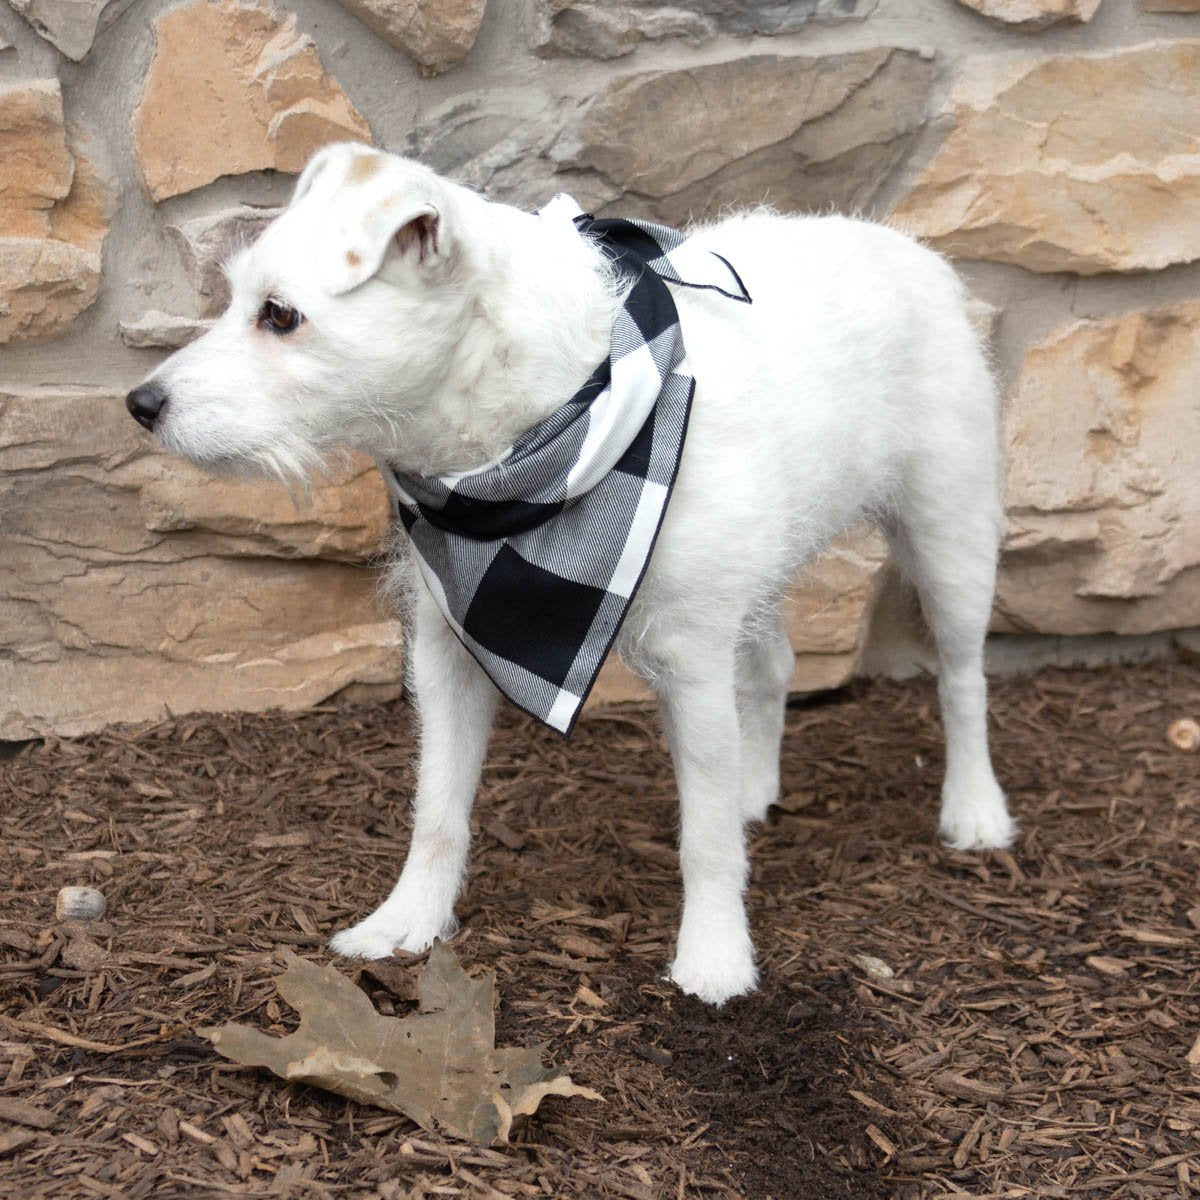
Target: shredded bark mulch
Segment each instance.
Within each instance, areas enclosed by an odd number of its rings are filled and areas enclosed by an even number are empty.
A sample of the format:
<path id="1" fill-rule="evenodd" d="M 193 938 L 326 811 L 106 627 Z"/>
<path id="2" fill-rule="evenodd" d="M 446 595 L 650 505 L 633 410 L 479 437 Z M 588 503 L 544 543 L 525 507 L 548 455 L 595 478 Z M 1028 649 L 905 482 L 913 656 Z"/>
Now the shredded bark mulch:
<path id="1" fill-rule="evenodd" d="M 196 1028 L 233 1019 L 281 1033 L 296 1023 L 273 989 L 282 947 L 324 961 L 327 934 L 367 913 L 386 894 L 403 859 L 413 751 L 407 705 L 329 706 L 303 715 L 209 716 L 8 748 L 0 778 L 0 1195 L 11 1198 L 548 1196 L 808 1200 L 905 1197 L 1187 1197 L 1200 1192 L 1200 1073 L 1187 1059 L 1200 1031 L 1200 757 L 1171 748 L 1165 732 L 1175 718 L 1200 716 L 1200 667 L 1174 664 L 1089 672 L 1049 671 L 993 687 L 995 761 L 1022 827 L 1012 854 L 961 855 L 938 846 L 934 832 L 942 755 L 932 683 L 863 685 L 789 710 L 782 807 L 755 834 L 751 914 L 764 977 L 760 992 L 712 1011 L 662 982 L 679 908 L 673 783 L 656 716 L 636 707 L 590 715 L 568 745 L 513 714 L 498 726 L 476 815 L 478 836 L 455 949 L 467 969 L 497 971 L 499 1043 L 538 1044 L 606 1102 L 549 1099 L 505 1150 L 463 1145 L 386 1114 L 222 1061 Z M 343 967 L 387 1014 L 412 1010 L 415 959 Z M 78 883 L 102 890 L 109 909 L 99 922 L 56 922 L 57 889 Z"/>

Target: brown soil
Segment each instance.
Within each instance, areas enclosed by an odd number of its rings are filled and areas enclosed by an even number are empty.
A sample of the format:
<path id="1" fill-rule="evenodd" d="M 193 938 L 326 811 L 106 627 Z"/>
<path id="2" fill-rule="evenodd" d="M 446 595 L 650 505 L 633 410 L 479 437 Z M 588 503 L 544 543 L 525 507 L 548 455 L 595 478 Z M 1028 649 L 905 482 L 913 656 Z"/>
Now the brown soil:
<path id="1" fill-rule="evenodd" d="M 714 1012 L 662 983 L 678 909 L 673 785 L 655 717 L 637 708 L 586 717 L 569 745 L 512 714 L 497 729 L 477 815 L 479 834 L 455 949 L 468 969 L 496 969 L 501 1043 L 547 1043 L 547 1055 L 606 1096 L 606 1104 L 550 1099 L 506 1151 L 466 1147 L 384 1114 L 223 1062 L 195 1029 L 230 1017 L 282 1032 L 293 1019 L 273 993 L 281 946 L 323 959 L 327 933 L 365 914 L 387 891 L 403 857 L 412 745 L 404 703 L 288 715 L 200 717 L 15 748 L 0 773 L 0 1197 L 24 1200 L 262 1195 L 296 1197 L 544 1196 L 830 1200 L 837 1197 L 1186 1197 L 1200 1191 L 1200 1079 L 1186 1059 L 1200 1029 L 1200 758 L 1171 749 L 1164 734 L 1172 719 L 1200 714 L 1200 668 L 1170 665 L 1000 681 L 994 688 L 995 759 L 1023 829 L 1013 854 L 961 855 L 938 847 L 933 833 L 941 755 L 932 684 L 877 684 L 791 709 L 785 752 L 785 808 L 755 835 L 751 913 L 764 976 L 761 991 Z M 410 1007 L 415 966 L 409 959 L 350 971 L 386 1012 Z M 55 923 L 57 888 L 90 882 L 108 896 L 107 918 L 91 925 Z"/>

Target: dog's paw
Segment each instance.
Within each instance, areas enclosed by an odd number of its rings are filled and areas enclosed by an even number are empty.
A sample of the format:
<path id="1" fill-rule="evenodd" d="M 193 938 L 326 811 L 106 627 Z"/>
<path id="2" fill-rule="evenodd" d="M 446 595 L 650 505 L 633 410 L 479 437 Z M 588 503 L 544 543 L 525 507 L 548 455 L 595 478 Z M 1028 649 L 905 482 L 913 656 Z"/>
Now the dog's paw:
<path id="1" fill-rule="evenodd" d="M 332 935 L 328 947 L 337 955 L 348 958 L 379 959 L 389 957 L 398 951 L 416 953 L 426 950 L 436 937 L 446 938 L 454 932 L 456 925 L 452 922 L 433 931 L 407 930 L 392 923 L 377 921 L 373 915 L 358 924 Z"/>
<path id="2" fill-rule="evenodd" d="M 710 919 L 698 923 L 685 915 L 670 972 L 670 979 L 685 992 L 713 1005 L 720 1005 L 732 998 L 754 990 L 758 981 L 752 942 L 743 918 L 736 921 L 731 914 L 723 920 L 710 913 Z"/>
<path id="3" fill-rule="evenodd" d="M 939 825 L 939 836 L 950 849 L 967 851 L 1010 848 L 1018 828 L 1008 812 L 1004 797 L 998 786 L 990 782 L 969 800 L 944 798 Z"/>
<path id="4" fill-rule="evenodd" d="M 754 991 L 758 982 L 758 974 L 752 958 L 748 957 L 739 961 L 729 960 L 715 961 L 709 956 L 703 961 L 684 961 L 678 954 L 670 970 L 670 979 L 685 993 L 696 997 L 706 1003 L 718 1006 L 733 998 Z"/>
<path id="5" fill-rule="evenodd" d="M 363 928 L 364 923 L 338 932 L 331 937 L 329 943 L 330 950 L 341 957 L 352 958 L 377 959 L 389 957 L 393 954 L 398 941 L 392 934 Z"/>

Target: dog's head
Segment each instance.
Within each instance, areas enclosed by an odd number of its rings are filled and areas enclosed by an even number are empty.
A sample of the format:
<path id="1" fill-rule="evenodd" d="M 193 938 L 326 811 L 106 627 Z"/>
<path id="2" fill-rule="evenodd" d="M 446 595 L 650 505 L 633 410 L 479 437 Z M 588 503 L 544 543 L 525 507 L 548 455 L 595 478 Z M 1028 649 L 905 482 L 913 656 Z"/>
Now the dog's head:
<path id="1" fill-rule="evenodd" d="M 464 255 L 456 239 L 454 188 L 418 163 L 355 144 L 339 144 L 322 149 L 305 167 L 285 212 L 226 265 L 232 292 L 228 309 L 209 332 L 165 361 L 126 398 L 130 413 L 169 449 L 211 469 L 289 477 L 319 466 L 327 449 L 339 445 L 377 447 L 395 441 L 407 407 L 434 393 L 466 320 L 469 289 L 458 286 Z"/>

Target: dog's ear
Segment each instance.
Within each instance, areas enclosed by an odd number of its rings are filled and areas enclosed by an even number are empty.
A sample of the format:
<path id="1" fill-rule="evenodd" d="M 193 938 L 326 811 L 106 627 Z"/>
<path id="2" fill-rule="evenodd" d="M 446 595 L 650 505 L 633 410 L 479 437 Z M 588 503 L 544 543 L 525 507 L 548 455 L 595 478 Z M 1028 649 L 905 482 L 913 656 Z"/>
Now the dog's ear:
<path id="1" fill-rule="evenodd" d="M 325 217 L 315 251 L 321 264 L 321 280 L 331 295 L 342 295 L 377 275 L 388 261 L 404 262 L 429 274 L 448 259 L 442 210 L 443 198 L 436 175 L 420 165 L 357 143 L 337 143 L 319 150 L 309 161 L 298 179 L 291 202 L 293 206 L 311 194 Z"/>
<path id="2" fill-rule="evenodd" d="M 444 259 L 441 214 L 431 201 L 408 194 L 393 193 L 376 198 L 356 220 L 351 219 L 342 224 L 334 241 L 334 257 L 325 282 L 330 294 L 339 295 L 354 289 L 377 274 L 390 257 L 403 260 L 418 268 L 429 269 Z"/>
<path id="3" fill-rule="evenodd" d="M 298 178 L 289 203 L 293 206 L 310 191 L 317 179 L 338 159 L 355 152 L 361 152 L 364 148 L 357 143 L 333 143 L 320 149 L 309 159 Z"/>
<path id="4" fill-rule="evenodd" d="M 325 285 L 334 296 L 356 288 L 379 273 L 388 263 L 402 263 L 429 279 L 448 258 L 443 213 L 444 198 L 436 176 L 418 164 L 376 151 L 352 156 L 331 204 L 331 257 L 325 276 Z"/>

